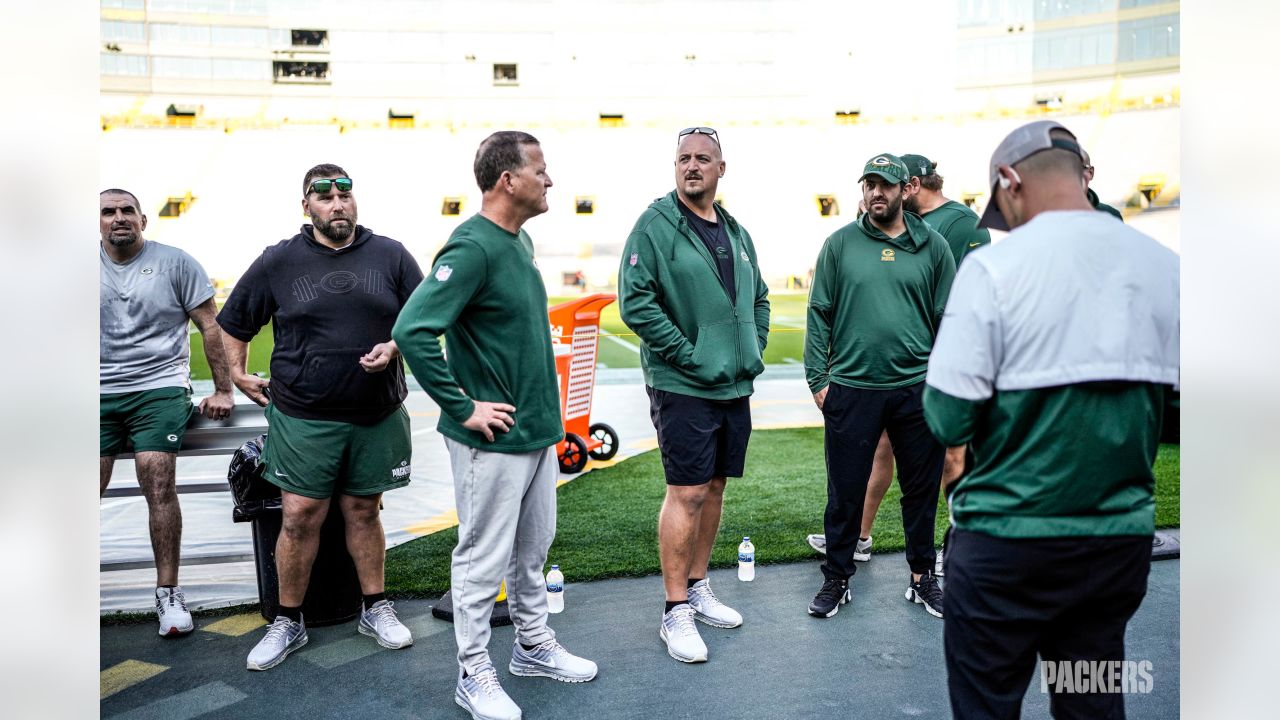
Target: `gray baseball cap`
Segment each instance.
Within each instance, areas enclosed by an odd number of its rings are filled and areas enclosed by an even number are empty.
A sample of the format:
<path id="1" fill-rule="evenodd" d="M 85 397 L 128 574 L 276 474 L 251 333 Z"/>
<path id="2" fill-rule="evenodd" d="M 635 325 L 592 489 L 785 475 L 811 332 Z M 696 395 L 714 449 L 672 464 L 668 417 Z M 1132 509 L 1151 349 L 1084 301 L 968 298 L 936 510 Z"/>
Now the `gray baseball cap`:
<path id="1" fill-rule="evenodd" d="M 991 190 L 990 199 L 979 222 L 979 227 L 1007 231 L 1011 229 L 995 201 L 996 190 L 999 179 L 998 166 L 1012 166 L 1043 150 L 1062 149 L 1081 155 L 1082 151 L 1071 132 L 1058 122 L 1050 120 L 1040 120 L 1023 125 L 1006 136 L 993 153 L 990 160 L 989 179 Z M 1050 131 L 1057 129 L 1071 136 L 1071 140 L 1050 137 Z"/>

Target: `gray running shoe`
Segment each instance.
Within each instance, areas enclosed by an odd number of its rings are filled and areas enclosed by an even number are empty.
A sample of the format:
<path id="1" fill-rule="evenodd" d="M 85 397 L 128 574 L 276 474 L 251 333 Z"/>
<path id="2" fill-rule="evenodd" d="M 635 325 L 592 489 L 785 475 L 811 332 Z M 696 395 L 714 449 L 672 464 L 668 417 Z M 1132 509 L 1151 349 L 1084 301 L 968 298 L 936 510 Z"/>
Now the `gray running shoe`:
<path id="1" fill-rule="evenodd" d="M 660 638 L 666 643 L 669 655 L 678 661 L 690 663 L 707 661 L 708 651 L 698 632 L 694 622 L 695 610 L 688 603 L 682 603 L 664 614 L 660 628 Z"/>
<path id="2" fill-rule="evenodd" d="M 412 633 L 399 620 L 395 612 L 391 601 L 382 600 L 375 603 L 368 609 L 362 611 L 359 622 L 358 631 L 362 634 L 374 637 L 381 646 L 390 649 L 399 649 L 413 645 Z"/>
<path id="3" fill-rule="evenodd" d="M 304 622 L 295 622 L 284 616 L 278 616 L 268 628 L 266 635 L 251 651 L 247 660 L 247 669 L 260 671 L 269 669 L 283 662 L 290 653 L 306 645 L 308 640 Z"/>
<path id="4" fill-rule="evenodd" d="M 721 628 L 734 628 L 740 626 L 743 621 L 741 614 L 723 603 L 718 599 L 710 588 L 707 580 L 703 579 L 688 589 L 688 604 L 695 610 L 695 619 L 711 626 Z"/>
<path id="5" fill-rule="evenodd" d="M 514 675 L 547 677 L 564 682 L 577 683 L 590 681 L 596 676 L 598 669 L 596 663 L 572 654 L 553 638 L 544 642 L 529 650 L 525 650 L 518 641 L 514 645 L 509 670 Z"/>
<path id="6" fill-rule="evenodd" d="M 870 535 L 865 540 L 860 538 L 857 542 L 853 556 L 853 560 L 859 562 L 866 562 L 870 560 L 871 556 L 870 549 L 871 551 L 873 541 Z M 827 554 L 826 538 L 824 534 L 809 534 L 806 539 L 809 545 L 816 551 L 824 555 Z"/>
<path id="7" fill-rule="evenodd" d="M 520 709 L 502 688 L 498 680 L 496 671 L 492 664 L 486 662 L 473 674 L 466 677 L 461 667 L 455 693 L 455 702 L 470 713 L 473 720 L 520 720 L 522 716 Z"/>

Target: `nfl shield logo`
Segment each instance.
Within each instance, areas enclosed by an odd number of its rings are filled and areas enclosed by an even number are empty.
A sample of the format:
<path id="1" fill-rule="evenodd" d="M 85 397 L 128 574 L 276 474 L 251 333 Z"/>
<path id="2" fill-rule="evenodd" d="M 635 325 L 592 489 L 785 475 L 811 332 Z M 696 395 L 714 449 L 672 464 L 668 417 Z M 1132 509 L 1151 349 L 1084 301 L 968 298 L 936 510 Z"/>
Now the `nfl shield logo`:
<path id="1" fill-rule="evenodd" d="M 435 274 L 435 278 L 440 282 L 444 282 L 448 280 L 453 271 L 450 265 L 441 265 Z"/>
<path id="2" fill-rule="evenodd" d="M 629 262 L 632 267 L 636 266 L 638 261 L 638 253 L 633 252 L 630 257 Z"/>

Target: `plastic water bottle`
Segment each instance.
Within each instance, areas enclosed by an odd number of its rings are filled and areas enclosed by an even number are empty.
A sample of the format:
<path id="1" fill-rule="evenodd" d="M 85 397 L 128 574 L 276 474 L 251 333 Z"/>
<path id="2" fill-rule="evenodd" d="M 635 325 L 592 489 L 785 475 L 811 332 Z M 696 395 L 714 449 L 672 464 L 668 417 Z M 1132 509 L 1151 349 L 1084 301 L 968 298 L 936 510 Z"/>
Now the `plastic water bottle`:
<path id="1" fill-rule="evenodd" d="M 740 581 L 750 582 L 754 580 L 755 574 L 754 560 L 755 558 L 755 550 L 754 546 L 750 541 L 749 537 L 744 537 L 738 548 L 738 577 Z"/>
<path id="2" fill-rule="evenodd" d="M 561 613 L 564 609 L 564 577 L 560 570 L 558 565 L 552 565 L 550 571 L 546 577 L 548 609 L 548 613 Z"/>

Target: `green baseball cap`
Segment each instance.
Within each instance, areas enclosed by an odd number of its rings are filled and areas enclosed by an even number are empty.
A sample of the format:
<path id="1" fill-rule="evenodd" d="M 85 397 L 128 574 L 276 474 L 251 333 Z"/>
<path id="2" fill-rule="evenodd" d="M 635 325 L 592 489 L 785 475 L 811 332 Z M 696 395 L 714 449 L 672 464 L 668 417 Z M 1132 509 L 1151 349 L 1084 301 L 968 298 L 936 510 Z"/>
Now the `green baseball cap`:
<path id="1" fill-rule="evenodd" d="M 909 180 L 911 174 L 903 160 L 896 155 L 885 153 L 881 153 L 868 160 L 864 167 L 864 172 L 858 181 L 862 182 L 870 175 L 877 175 L 890 182 L 896 184 L 903 183 Z"/>
<path id="2" fill-rule="evenodd" d="M 900 157 L 908 169 L 910 176 L 926 177 L 936 174 L 937 163 L 924 156 L 915 154 L 904 154 Z"/>

